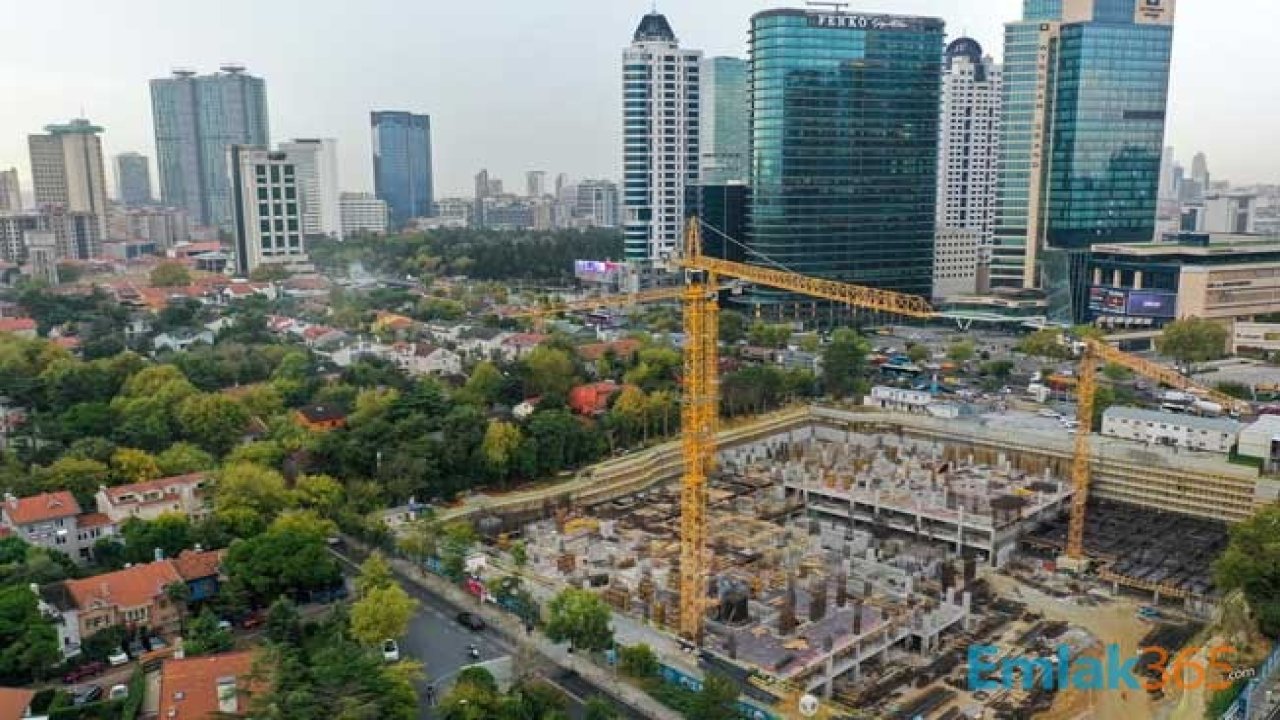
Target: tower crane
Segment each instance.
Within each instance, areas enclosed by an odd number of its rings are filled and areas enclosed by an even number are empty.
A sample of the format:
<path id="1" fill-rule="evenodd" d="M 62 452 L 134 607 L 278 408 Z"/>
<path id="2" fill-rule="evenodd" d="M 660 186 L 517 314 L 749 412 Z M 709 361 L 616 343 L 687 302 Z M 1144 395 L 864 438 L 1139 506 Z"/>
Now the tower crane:
<path id="1" fill-rule="evenodd" d="M 1084 535 L 1086 508 L 1091 480 L 1091 449 L 1090 438 L 1093 420 L 1098 365 L 1106 363 L 1122 366 L 1139 375 L 1177 389 L 1184 390 L 1213 401 L 1236 413 L 1247 414 L 1252 410 L 1248 402 L 1205 388 L 1173 369 L 1123 352 L 1097 339 L 1085 337 L 1077 374 L 1078 429 L 1075 439 L 1071 477 L 1073 493 L 1066 549 L 1067 566 L 1079 568 L 1085 562 Z"/>
<path id="2" fill-rule="evenodd" d="M 701 223 L 695 216 L 688 223 L 682 256 L 672 259 L 674 265 L 684 270 L 683 314 L 685 343 L 683 373 L 682 440 L 684 471 L 681 487 L 680 554 L 680 634 L 689 640 L 700 644 L 706 599 L 707 483 L 715 458 L 718 421 L 718 344 L 719 310 L 717 299 L 718 282 L 728 279 L 799 293 L 859 308 L 924 319 L 937 315 L 929 303 L 920 297 L 806 276 L 788 271 L 709 257 L 702 253 Z"/>
<path id="3" fill-rule="evenodd" d="M 673 286 L 641 290 L 636 292 L 597 296 L 574 301 L 552 303 L 546 306 L 526 309 L 507 316 L 514 318 L 530 318 L 540 325 L 548 317 L 570 312 L 592 311 L 599 308 L 628 307 L 643 303 L 680 300 L 683 296 L 684 288 L 680 286 Z"/>

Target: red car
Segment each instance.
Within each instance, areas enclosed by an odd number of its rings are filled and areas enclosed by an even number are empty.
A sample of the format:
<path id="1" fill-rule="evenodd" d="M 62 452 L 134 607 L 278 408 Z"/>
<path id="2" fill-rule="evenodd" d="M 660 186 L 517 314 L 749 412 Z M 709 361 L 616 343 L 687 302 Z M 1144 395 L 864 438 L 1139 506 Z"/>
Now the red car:
<path id="1" fill-rule="evenodd" d="M 100 661 L 93 661 L 70 671 L 63 676 L 63 682 L 66 684 L 74 684 L 88 678 L 93 677 L 101 673 L 106 669 L 106 665 Z"/>

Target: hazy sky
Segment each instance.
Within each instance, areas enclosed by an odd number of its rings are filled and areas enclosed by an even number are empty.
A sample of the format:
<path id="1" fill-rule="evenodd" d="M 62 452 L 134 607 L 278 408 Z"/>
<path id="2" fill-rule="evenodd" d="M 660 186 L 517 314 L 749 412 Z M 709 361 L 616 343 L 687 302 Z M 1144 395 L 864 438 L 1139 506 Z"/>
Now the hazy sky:
<path id="1" fill-rule="evenodd" d="M 343 190 L 371 189 L 368 116 L 370 109 L 403 109 L 432 115 L 437 195 L 471 194 L 473 173 L 485 166 L 513 188 L 522 188 L 524 170 L 617 178 L 620 165 L 620 55 L 641 15 L 651 9 L 649 0 L 137 0 L 0 0 L 0 16 L 13 23 L 0 42 L 0 167 L 19 166 L 29 192 L 27 134 L 82 114 L 103 127 L 107 155 L 133 149 L 155 158 L 147 80 L 184 65 L 208 73 L 225 61 L 240 62 L 267 81 L 272 141 L 320 136 L 339 138 Z M 1240 182 L 1280 182 L 1280 154 L 1275 139 L 1280 110 L 1280 84 L 1273 75 L 1280 62 L 1280 4 L 1272 0 L 1182 0 L 1178 12 L 1168 139 L 1186 166 L 1195 150 L 1206 151 L 1214 176 Z M 756 10 L 798 4 L 763 0 L 658 0 L 684 45 L 713 54 L 744 54 L 749 17 Z M 941 16 L 951 37 L 967 32 L 999 58 L 1003 23 L 1019 16 L 1021 0 L 852 0 L 852 9 Z"/>

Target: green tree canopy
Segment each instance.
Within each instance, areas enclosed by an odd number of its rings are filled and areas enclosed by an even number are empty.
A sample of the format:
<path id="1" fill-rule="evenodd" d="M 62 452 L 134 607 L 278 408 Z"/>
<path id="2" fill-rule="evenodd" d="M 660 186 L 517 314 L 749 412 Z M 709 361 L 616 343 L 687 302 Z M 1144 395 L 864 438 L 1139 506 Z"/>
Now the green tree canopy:
<path id="1" fill-rule="evenodd" d="M 841 329 L 835 331 L 823 354 L 823 385 L 826 392 L 837 397 L 848 397 L 865 391 L 865 386 L 866 358 L 870 350 L 870 344 L 853 330 Z"/>
<path id="2" fill-rule="evenodd" d="M 590 591 L 570 588 L 562 591 L 548 604 L 549 620 L 546 630 L 547 636 L 555 642 L 569 641 L 573 647 L 594 651 L 601 651 L 613 646 L 613 632 L 610 627 L 611 613 L 608 605 L 598 596 Z"/>
<path id="3" fill-rule="evenodd" d="M 1183 367 L 1189 371 L 1198 363 L 1206 362 L 1224 357 L 1227 351 L 1228 330 L 1220 323 L 1201 318 L 1189 318 L 1170 323 L 1156 340 L 1156 347 L 1162 354 L 1172 357 Z"/>
<path id="4" fill-rule="evenodd" d="M 1215 564 L 1215 576 L 1221 590 L 1242 590 L 1252 609 L 1262 633 L 1269 637 L 1280 635 L 1280 507 L 1274 504 L 1263 509 L 1250 518 L 1231 527 L 1229 546 Z"/>
<path id="5" fill-rule="evenodd" d="M 174 262 L 163 262 L 156 266 L 150 273 L 150 283 L 152 287 L 163 288 L 185 286 L 191 284 L 191 276 L 189 271 L 184 265 Z"/>

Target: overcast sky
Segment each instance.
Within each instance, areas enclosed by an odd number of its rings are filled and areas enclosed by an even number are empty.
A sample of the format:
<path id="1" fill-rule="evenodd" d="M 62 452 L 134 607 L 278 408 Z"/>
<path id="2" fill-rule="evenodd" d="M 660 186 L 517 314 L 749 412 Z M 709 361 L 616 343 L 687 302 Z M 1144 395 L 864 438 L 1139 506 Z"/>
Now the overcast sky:
<path id="1" fill-rule="evenodd" d="M 209 72 L 225 61 L 240 62 L 267 81 L 272 141 L 321 136 L 339 139 L 343 190 L 371 189 L 368 113 L 371 109 L 411 110 L 432 115 L 437 195 L 471 194 L 473 173 L 485 166 L 513 188 L 523 188 L 523 172 L 535 168 L 577 177 L 618 177 L 620 162 L 620 56 L 649 0 L 114 0 L 0 0 L 0 14 L 10 25 L 0 41 L 0 168 L 18 165 L 29 193 L 26 135 L 81 114 L 105 127 L 105 153 L 133 150 L 155 157 L 147 80 L 181 66 Z M 1280 153 L 1275 140 L 1280 111 L 1279 3 L 1274 0 L 1181 0 L 1177 22 L 1168 139 L 1186 166 L 1197 149 L 1207 152 L 1213 176 L 1239 182 L 1280 182 Z M 712 54 L 744 54 L 749 17 L 756 10 L 798 4 L 757 0 L 658 0 L 683 44 Z M 968 33 L 999 58 L 1003 23 L 1019 16 L 1021 0 L 851 0 L 855 10 L 937 15 L 946 20 L 949 37 Z"/>

